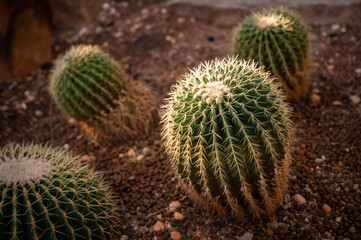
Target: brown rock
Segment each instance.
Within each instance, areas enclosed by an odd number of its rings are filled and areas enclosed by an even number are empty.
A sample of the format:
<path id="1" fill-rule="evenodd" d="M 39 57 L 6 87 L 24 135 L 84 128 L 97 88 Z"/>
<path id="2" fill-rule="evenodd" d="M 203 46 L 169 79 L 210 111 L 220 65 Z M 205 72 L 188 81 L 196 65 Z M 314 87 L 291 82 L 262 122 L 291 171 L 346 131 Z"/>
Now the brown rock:
<path id="1" fill-rule="evenodd" d="M 121 238 L 121 240 L 128 240 L 130 238 L 126 235 L 122 235 Z"/>
<path id="2" fill-rule="evenodd" d="M 326 215 L 331 212 L 332 209 L 331 208 L 328 204 L 323 204 L 322 211 L 324 216 L 325 215 Z"/>
<path id="3" fill-rule="evenodd" d="M 31 4 L 32 1 L 18 1 L 17 11 L 12 17 L 12 21 L 9 23 L 7 40 L 8 38 L 10 43 L 8 54 L 9 65 L 12 75 L 14 78 L 25 75 L 42 65 L 43 63 L 51 61 L 51 46 L 52 42 L 51 33 L 51 18 L 50 14 L 51 10 L 47 4 L 42 1 L 36 1 L 36 4 Z"/>
<path id="4" fill-rule="evenodd" d="M 333 101 L 332 104 L 334 106 L 340 106 L 343 104 L 339 101 Z"/>
<path id="5" fill-rule="evenodd" d="M 321 98 L 320 100 L 320 96 L 315 93 L 312 93 L 309 98 L 310 105 L 313 106 L 317 106 L 320 102 Z"/>
<path id="6" fill-rule="evenodd" d="M 153 230 L 157 232 L 162 231 L 166 228 L 165 227 L 163 223 L 164 222 L 159 221 L 158 220 L 154 226 L 153 225 Z"/>
<path id="7" fill-rule="evenodd" d="M 171 239 L 176 240 L 180 240 L 181 238 L 181 234 L 177 231 L 172 231 L 171 234 Z"/>
<path id="8" fill-rule="evenodd" d="M 174 212 L 174 218 L 177 220 L 182 220 L 184 217 L 184 215 L 178 212 Z"/>
<path id="9" fill-rule="evenodd" d="M 267 234 L 269 235 L 273 235 L 273 230 L 269 228 L 267 228 Z"/>
<path id="10" fill-rule="evenodd" d="M 143 161 L 144 155 L 140 154 L 142 155 L 138 155 L 135 160 L 138 162 L 140 162 L 142 159 Z"/>
<path id="11" fill-rule="evenodd" d="M 89 162 L 90 160 L 90 156 L 86 154 L 81 157 L 81 161 L 85 162 Z"/>
<path id="12" fill-rule="evenodd" d="M 279 225 L 277 221 L 275 220 L 272 221 L 266 224 L 268 228 L 269 228 L 274 231 L 276 231 L 278 229 Z"/>
<path id="13" fill-rule="evenodd" d="M 142 149 L 144 155 L 147 156 L 148 156 L 152 153 L 151 152 L 150 148 L 146 147 L 144 149 L 143 147 L 143 151 Z"/>
<path id="14" fill-rule="evenodd" d="M 198 228 L 196 231 L 196 237 L 198 238 L 202 238 L 202 233 Z"/>
<path id="15" fill-rule="evenodd" d="M 294 200 L 299 204 L 305 204 L 306 203 L 306 199 L 301 195 L 299 194 L 295 194 L 293 197 Z"/>
<path id="16" fill-rule="evenodd" d="M 175 201 L 171 202 L 169 206 L 169 210 L 170 212 L 174 212 L 178 210 L 178 208 L 182 207 L 181 206 L 181 203 L 178 201 Z"/>
<path id="17" fill-rule="evenodd" d="M 135 157 L 135 151 L 133 149 L 129 149 L 127 153 L 126 154 L 127 157 Z"/>

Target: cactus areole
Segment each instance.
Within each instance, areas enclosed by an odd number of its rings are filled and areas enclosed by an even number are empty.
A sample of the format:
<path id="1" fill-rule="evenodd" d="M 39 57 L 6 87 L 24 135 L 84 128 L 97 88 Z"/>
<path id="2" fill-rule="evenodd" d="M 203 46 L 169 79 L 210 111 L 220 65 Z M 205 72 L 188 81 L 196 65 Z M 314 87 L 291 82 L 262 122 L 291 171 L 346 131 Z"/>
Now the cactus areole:
<path id="1" fill-rule="evenodd" d="M 245 214 L 250 213 L 258 218 L 263 213 L 272 214 L 275 208 L 276 203 L 281 200 L 288 181 L 289 153 L 289 107 L 284 101 L 284 95 L 278 84 L 262 68 L 258 68 L 255 63 L 233 58 L 226 58 L 202 64 L 183 77 L 173 89 L 165 106 L 165 114 L 162 120 L 163 124 L 163 133 L 170 159 L 183 184 L 193 198 L 204 207 L 210 208 L 222 213 L 232 212 L 238 218 L 245 218 Z"/>
<path id="2" fill-rule="evenodd" d="M 58 105 L 69 115 L 77 120 L 83 121 L 88 120 L 107 114 L 112 108 L 116 106 L 116 103 L 124 86 L 125 76 L 122 70 L 114 60 L 109 56 L 96 47 L 88 45 L 82 45 L 80 46 L 72 47 L 58 63 L 50 78 L 50 89 Z"/>
<path id="3" fill-rule="evenodd" d="M 76 158 L 63 151 L 44 146 L 32 145 L 17 145 L 13 144 L 0 149 L 0 240 L 16 239 L 20 240 L 79 239 L 110 239 L 114 233 L 115 219 L 114 204 L 107 189 L 94 172 L 89 169 Z"/>
<path id="4" fill-rule="evenodd" d="M 308 37 L 306 28 L 295 15 L 283 9 L 270 9 L 258 12 L 245 19 L 240 25 L 236 31 L 234 42 L 234 52 L 239 58 L 252 59 L 259 62 L 259 64 L 265 66 L 266 70 L 271 71 L 274 75 L 280 81 L 287 92 L 290 99 L 297 99 L 307 93 L 310 71 L 310 55 Z"/>

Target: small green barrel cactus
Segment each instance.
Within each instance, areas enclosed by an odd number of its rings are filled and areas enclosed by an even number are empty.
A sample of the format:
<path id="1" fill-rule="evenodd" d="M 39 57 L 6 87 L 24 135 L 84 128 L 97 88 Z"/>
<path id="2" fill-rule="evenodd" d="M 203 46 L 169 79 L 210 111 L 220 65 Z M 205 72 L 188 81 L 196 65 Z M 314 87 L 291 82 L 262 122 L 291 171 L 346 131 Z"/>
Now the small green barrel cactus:
<path id="1" fill-rule="evenodd" d="M 114 60 L 98 48 L 90 45 L 82 45 L 71 48 L 57 65 L 51 77 L 50 84 L 51 91 L 56 101 L 69 116 L 81 121 L 88 120 L 107 113 L 116 106 L 115 102 L 119 97 L 125 82 L 125 76 L 122 70 Z"/>
<path id="2" fill-rule="evenodd" d="M 181 80 L 173 89 L 165 106 L 165 114 L 162 119 L 163 127 L 163 135 L 166 142 L 166 149 L 170 156 L 171 162 L 180 177 L 181 181 L 192 197 L 202 206 L 206 206 L 223 214 L 231 212 L 238 218 L 243 219 L 247 213 L 259 218 L 262 213 L 269 215 L 273 213 L 277 202 L 282 200 L 287 184 L 290 159 L 289 150 L 289 133 L 290 129 L 289 108 L 284 99 L 284 95 L 278 84 L 262 68 L 258 68 L 255 63 L 233 58 L 226 58 L 205 63 L 194 69 Z"/>
<path id="3" fill-rule="evenodd" d="M 63 151 L 40 145 L 24 145 L 10 144 L 0 150 L 0 240 L 12 239 L 25 240 L 42 239 L 46 240 L 53 239 L 110 239 L 116 232 L 117 223 L 115 206 L 106 185 L 100 181 L 99 176 L 76 158 Z"/>
<path id="4" fill-rule="evenodd" d="M 70 116 L 78 120 L 85 134 L 92 139 L 104 141 L 126 141 L 133 138 L 143 137 L 151 132 L 155 123 L 158 123 L 157 118 L 154 95 L 150 89 L 142 83 L 128 80 L 121 69 L 115 61 L 96 47 L 90 46 L 79 46 L 71 48 L 57 65 L 50 78 L 50 89 L 57 104 Z"/>
<path id="5" fill-rule="evenodd" d="M 298 99 L 307 93 L 310 73 L 310 55 L 309 44 L 306 27 L 301 23 L 299 19 L 289 12 L 282 9 L 269 9 L 254 14 L 244 20 L 237 29 L 234 41 L 234 52 L 239 58 L 252 59 L 259 62 L 260 65 L 264 65 L 267 71 L 271 71 L 280 81 L 287 92 L 290 99 Z"/>

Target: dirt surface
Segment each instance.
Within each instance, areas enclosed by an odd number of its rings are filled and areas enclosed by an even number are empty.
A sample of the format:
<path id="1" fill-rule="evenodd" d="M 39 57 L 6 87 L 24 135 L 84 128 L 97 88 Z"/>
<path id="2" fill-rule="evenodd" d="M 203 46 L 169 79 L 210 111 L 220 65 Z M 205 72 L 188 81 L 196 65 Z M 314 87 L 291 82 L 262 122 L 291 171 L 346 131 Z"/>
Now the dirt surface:
<path id="1" fill-rule="evenodd" d="M 232 219 L 225 221 L 198 209 L 179 186 L 171 171 L 162 143 L 159 129 L 155 129 L 153 136 L 123 144 L 115 143 L 106 145 L 92 141 L 86 138 L 75 121 L 64 116 L 52 102 L 48 90 L 48 75 L 52 65 L 72 44 L 85 43 L 97 44 L 121 62 L 129 76 L 135 80 L 148 84 L 156 94 L 159 107 L 172 85 L 188 68 L 196 66 L 199 62 L 232 54 L 231 45 L 233 27 L 222 27 L 193 18 L 184 18 L 170 14 L 160 1 L 148 1 L 146 5 L 139 1 L 115 1 L 100 13 L 97 22 L 82 34 L 76 34 L 66 40 L 55 40 L 53 47 L 53 62 L 45 65 L 31 74 L 12 83 L 0 85 L 0 147 L 11 141 L 40 143 L 50 141 L 53 145 L 66 148 L 82 156 L 81 160 L 91 162 L 96 169 L 104 172 L 105 178 L 111 182 L 115 194 L 119 199 L 123 223 L 120 230 L 123 239 L 177 239 L 180 233 L 182 239 L 245 239 L 253 233 L 253 239 L 361 239 L 361 116 L 360 96 L 361 92 L 361 27 L 358 22 L 336 23 L 324 25 L 310 24 L 309 28 L 314 57 L 312 77 L 308 96 L 297 103 L 292 103 L 294 111 L 293 118 L 295 130 L 292 171 L 289 191 L 274 218 L 239 223 Z M 174 201 L 179 201 L 181 205 L 176 214 L 169 211 L 168 206 Z M 297 194 L 304 196 L 306 203 L 296 203 L 303 200 Z"/>

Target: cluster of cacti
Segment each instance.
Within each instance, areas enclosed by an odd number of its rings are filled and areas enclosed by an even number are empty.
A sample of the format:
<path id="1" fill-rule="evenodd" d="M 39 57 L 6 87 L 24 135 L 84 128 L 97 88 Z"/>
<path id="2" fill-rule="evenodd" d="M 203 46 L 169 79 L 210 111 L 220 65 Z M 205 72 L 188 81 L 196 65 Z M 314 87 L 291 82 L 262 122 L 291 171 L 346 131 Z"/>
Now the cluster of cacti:
<path id="1" fill-rule="evenodd" d="M 115 206 L 107 186 L 100 180 L 98 175 L 92 171 L 77 158 L 63 151 L 46 146 L 36 145 L 16 145 L 12 144 L 0 149 L 0 239 L 4 240 L 9 239 L 45 239 L 110 239 L 116 233 L 117 223 Z"/>
<path id="2" fill-rule="evenodd" d="M 125 74 L 116 61 L 96 47 L 90 46 L 79 46 L 71 48 L 57 65 L 51 76 L 50 87 L 52 93 L 59 106 L 69 115 L 77 120 L 82 121 L 83 128 L 95 138 L 124 140 L 136 136 L 143 135 L 150 127 L 154 114 L 154 97 L 151 91 L 145 86 L 126 80 Z"/>
<path id="3" fill-rule="evenodd" d="M 251 213 L 258 218 L 261 213 L 272 214 L 275 208 L 276 203 L 281 200 L 287 184 L 289 163 L 290 159 L 289 152 L 289 106 L 285 103 L 283 93 L 278 84 L 262 68 L 258 68 L 255 63 L 234 58 L 227 58 L 205 63 L 194 69 L 181 80 L 174 88 L 165 106 L 165 114 L 162 120 L 163 124 L 163 133 L 171 162 L 186 188 L 194 199 L 200 202 L 202 206 L 211 206 L 222 214 L 231 210 L 238 218 L 244 218 L 244 213 Z"/>
<path id="4" fill-rule="evenodd" d="M 271 71 L 276 78 L 280 80 L 290 99 L 296 99 L 307 94 L 310 71 L 310 53 L 306 27 L 291 13 L 282 9 L 272 9 L 261 11 L 252 15 L 244 20 L 237 29 L 234 41 L 234 53 L 240 58 L 249 59 L 253 59 L 266 67 L 266 70 Z"/>

